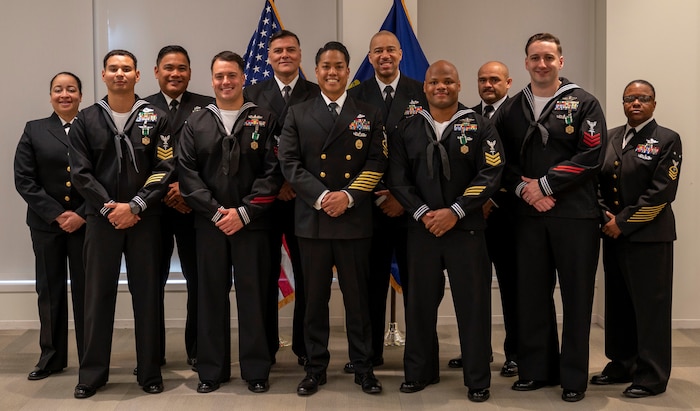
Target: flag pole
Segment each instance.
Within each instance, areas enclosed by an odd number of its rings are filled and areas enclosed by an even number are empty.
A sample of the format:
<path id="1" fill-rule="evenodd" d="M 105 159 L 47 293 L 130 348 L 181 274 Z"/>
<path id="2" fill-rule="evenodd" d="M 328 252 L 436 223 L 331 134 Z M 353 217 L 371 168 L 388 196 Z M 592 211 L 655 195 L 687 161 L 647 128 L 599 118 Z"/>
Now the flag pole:
<path id="1" fill-rule="evenodd" d="M 398 324 L 396 318 L 396 290 L 392 287 L 390 287 L 390 321 L 388 325 L 388 330 L 385 336 L 384 341 L 384 346 L 405 346 L 405 337 L 398 328 Z"/>

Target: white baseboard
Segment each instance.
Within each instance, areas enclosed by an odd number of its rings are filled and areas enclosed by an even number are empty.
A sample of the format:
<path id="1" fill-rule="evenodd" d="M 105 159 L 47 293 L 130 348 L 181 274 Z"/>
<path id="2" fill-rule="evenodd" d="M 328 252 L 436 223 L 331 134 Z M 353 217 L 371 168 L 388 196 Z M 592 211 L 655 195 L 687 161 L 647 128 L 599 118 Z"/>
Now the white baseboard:
<path id="1" fill-rule="evenodd" d="M 0 282 L 0 330 L 38 329 L 39 325 L 34 284 L 29 281 L 6 282 Z M 186 311 L 186 288 L 183 280 L 174 279 L 169 281 L 166 290 L 166 327 L 184 327 Z M 115 328 L 134 328 L 133 315 L 130 296 L 127 285 L 119 282 L 115 322 Z M 344 326 L 344 310 L 341 292 L 335 280 L 332 286 L 332 293 L 330 305 L 330 325 L 335 326 Z M 447 292 L 439 309 L 438 325 L 457 325 L 450 293 Z M 494 278 L 492 289 L 492 324 L 503 324 L 503 319 L 497 282 Z M 673 329 L 700 329 L 700 319 L 690 319 L 673 319 L 672 324 Z M 291 303 L 279 310 L 280 327 L 292 327 L 293 303 Z M 596 302 L 593 307 L 592 324 L 598 324 L 604 327 L 604 310 L 601 304 Z M 404 314 L 402 307 L 402 295 L 397 297 L 397 319 L 400 329 L 405 329 Z M 231 292 L 231 307 L 232 305 L 231 328 L 237 328 L 237 316 L 235 308 L 235 290 Z M 556 293 L 557 321 L 561 324 L 561 303 Z M 449 289 L 449 280 L 445 287 Z M 72 320 L 68 326 L 72 327 Z M 600 296 L 596 295 L 596 301 Z M 389 317 L 387 312 L 387 322 Z"/>

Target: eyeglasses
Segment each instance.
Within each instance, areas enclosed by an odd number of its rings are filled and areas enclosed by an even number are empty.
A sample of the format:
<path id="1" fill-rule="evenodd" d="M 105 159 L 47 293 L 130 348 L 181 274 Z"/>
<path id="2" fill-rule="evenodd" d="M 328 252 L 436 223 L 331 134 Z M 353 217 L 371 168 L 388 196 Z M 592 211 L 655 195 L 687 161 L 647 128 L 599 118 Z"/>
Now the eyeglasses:
<path id="1" fill-rule="evenodd" d="M 632 103 L 636 100 L 639 100 L 640 103 L 648 103 L 652 101 L 653 101 L 654 97 L 649 95 L 626 95 L 628 96 L 623 96 L 623 102 L 626 103 Z"/>

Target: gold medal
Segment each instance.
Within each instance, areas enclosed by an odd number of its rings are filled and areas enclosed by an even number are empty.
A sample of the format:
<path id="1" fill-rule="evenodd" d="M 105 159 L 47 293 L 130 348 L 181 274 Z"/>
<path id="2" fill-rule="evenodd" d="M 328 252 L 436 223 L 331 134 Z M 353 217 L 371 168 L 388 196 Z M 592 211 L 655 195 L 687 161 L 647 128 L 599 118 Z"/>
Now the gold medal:
<path id="1" fill-rule="evenodd" d="M 568 125 L 565 130 L 567 134 L 573 134 L 574 132 L 574 127 L 572 125 Z"/>
<path id="2" fill-rule="evenodd" d="M 362 149 L 363 145 L 363 144 L 362 140 L 358 139 L 357 139 L 355 143 L 355 146 L 357 150 Z"/>
<path id="3" fill-rule="evenodd" d="M 252 141 L 251 143 L 251 147 L 253 150 L 257 150 L 258 148 L 258 143 L 256 141 Z"/>
<path id="4" fill-rule="evenodd" d="M 466 154 L 470 151 L 469 150 L 468 146 L 464 145 L 462 145 L 460 149 L 460 150 L 462 154 Z"/>
<path id="5" fill-rule="evenodd" d="M 145 136 L 143 137 L 142 138 L 142 144 L 145 145 L 149 145 L 151 140 L 150 139 L 150 138 Z"/>

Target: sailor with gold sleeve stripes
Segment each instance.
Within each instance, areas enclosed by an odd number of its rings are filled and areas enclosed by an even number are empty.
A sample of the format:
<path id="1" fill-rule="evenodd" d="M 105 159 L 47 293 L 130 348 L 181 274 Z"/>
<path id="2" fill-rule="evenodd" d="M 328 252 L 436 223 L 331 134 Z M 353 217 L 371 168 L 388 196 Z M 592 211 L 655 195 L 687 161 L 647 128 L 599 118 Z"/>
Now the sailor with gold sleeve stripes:
<path id="1" fill-rule="evenodd" d="M 372 203 L 374 188 L 383 176 L 387 160 L 387 147 L 380 111 L 372 106 L 352 98 L 345 90 L 349 74 L 349 53 L 340 42 L 328 42 L 317 54 L 316 76 L 322 91 L 317 97 L 290 107 L 286 118 L 279 145 L 279 158 L 283 174 L 297 194 L 295 206 L 295 231 L 299 244 L 306 290 L 307 302 L 304 332 L 308 359 L 305 369 L 307 374 L 297 388 L 298 395 L 311 395 L 326 381 L 326 372 L 329 362 L 328 342 L 329 330 L 328 325 L 330 286 L 333 274 L 332 267 L 336 266 L 346 311 L 350 361 L 354 364 L 355 381 L 365 393 L 375 394 L 383 390 L 373 373 L 367 283 L 372 231 Z"/>
<path id="2" fill-rule="evenodd" d="M 590 378 L 593 385 L 631 382 L 622 395 L 634 398 L 656 395 L 666 391 L 671 371 L 671 311 L 672 307 L 674 243 L 676 239 L 676 225 L 671 203 L 675 200 L 679 184 L 682 155 L 681 138 L 678 133 L 657 123 L 653 116 L 656 105 L 654 86 L 647 81 L 639 79 L 628 83 L 623 92 L 623 108 L 628 123 L 612 129 L 599 179 L 599 186 L 603 239 L 603 265 L 605 272 L 605 353 L 609 361 L 601 373 Z"/>

